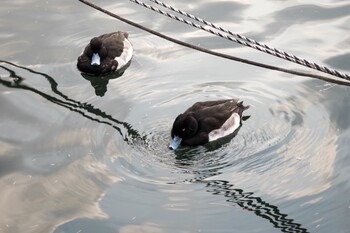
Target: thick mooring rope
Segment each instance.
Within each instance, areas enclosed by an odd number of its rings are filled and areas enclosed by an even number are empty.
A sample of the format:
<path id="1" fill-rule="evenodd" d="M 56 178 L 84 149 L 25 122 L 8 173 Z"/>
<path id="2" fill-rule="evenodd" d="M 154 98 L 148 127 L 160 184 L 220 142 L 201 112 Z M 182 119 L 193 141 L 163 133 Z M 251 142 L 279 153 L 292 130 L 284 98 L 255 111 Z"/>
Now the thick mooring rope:
<path id="1" fill-rule="evenodd" d="M 165 35 L 153 30 L 143 26 L 132 21 L 124 18 L 111 12 L 92 3 L 87 0 L 78 0 L 81 2 L 99 11 L 112 17 L 128 24 L 135 27 L 148 32 L 159 37 L 180 45 L 186 47 L 209 54 L 223 58 L 240 62 L 264 68 L 278 71 L 295 75 L 314 78 L 325 81 L 337 84 L 346 86 L 350 86 L 350 82 L 346 81 L 337 80 L 323 76 L 319 75 L 301 72 L 283 68 L 265 64 L 229 55 L 217 52 L 210 50 L 191 44 L 181 41 Z"/>
<path id="2" fill-rule="evenodd" d="M 173 7 L 158 0 L 150 0 L 150 1 L 162 6 L 175 12 L 195 20 L 206 25 L 233 36 L 231 36 L 215 31 L 209 28 L 206 28 L 201 25 L 192 22 L 154 7 L 138 0 L 128 0 L 153 11 L 194 27 L 205 31 L 215 35 L 251 48 L 253 48 L 260 51 L 304 66 L 329 74 L 333 75 L 340 78 L 345 79 L 350 81 L 350 77 L 349 75 L 327 67 L 323 66 L 311 61 L 301 58 L 289 53 L 280 50 L 246 37 L 232 32 L 200 18 Z"/>

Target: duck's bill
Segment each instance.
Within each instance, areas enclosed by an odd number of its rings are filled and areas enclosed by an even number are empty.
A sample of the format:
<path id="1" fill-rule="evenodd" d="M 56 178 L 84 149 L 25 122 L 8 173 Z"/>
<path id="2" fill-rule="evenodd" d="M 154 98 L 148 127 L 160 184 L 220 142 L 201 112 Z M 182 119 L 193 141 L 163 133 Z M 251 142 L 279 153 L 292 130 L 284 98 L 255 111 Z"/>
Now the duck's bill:
<path id="1" fill-rule="evenodd" d="M 93 53 L 91 61 L 91 65 L 96 66 L 100 65 L 100 55 L 99 57 L 98 53 Z"/>
<path id="2" fill-rule="evenodd" d="M 181 143 L 182 139 L 180 137 L 176 136 L 175 135 L 171 142 L 169 146 L 169 149 L 174 150 L 176 150 L 179 146 Z"/>

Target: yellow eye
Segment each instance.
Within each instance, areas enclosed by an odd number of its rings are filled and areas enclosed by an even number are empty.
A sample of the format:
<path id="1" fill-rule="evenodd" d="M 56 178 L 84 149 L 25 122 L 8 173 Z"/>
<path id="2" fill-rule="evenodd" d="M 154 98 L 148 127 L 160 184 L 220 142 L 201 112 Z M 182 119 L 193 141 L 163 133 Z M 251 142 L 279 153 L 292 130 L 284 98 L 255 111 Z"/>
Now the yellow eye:
<path id="1" fill-rule="evenodd" d="M 186 128 L 183 128 L 182 130 L 183 132 L 186 131 Z"/>

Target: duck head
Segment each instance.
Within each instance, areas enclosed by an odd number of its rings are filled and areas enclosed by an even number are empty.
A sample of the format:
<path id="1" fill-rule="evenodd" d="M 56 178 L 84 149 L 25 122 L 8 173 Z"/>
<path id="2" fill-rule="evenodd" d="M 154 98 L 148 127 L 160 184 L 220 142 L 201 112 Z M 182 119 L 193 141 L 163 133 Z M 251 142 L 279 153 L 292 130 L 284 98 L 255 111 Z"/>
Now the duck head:
<path id="1" fill-rule="evenodd" d="M 175 119 L 171 133 L 172 140 L 168 148 L 174 150 L 178 148 L 182 141 L 192 137 L 197 133 L 198 127 L 198 121 L 191 115 L 187 115 L 181 114 Z"/>

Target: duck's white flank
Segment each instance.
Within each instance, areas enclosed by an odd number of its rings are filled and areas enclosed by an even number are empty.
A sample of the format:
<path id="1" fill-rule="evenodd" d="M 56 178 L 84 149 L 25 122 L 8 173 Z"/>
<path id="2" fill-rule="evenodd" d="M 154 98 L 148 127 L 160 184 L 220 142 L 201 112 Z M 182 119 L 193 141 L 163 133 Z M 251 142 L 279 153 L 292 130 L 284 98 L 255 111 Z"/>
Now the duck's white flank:
<path id="1" fill-rule="evenodd" d="M 123 52 L 122 52 L 121 56 L 115 58 L 114 61 L 115 59 L 118 63 L 118 70 L 125 66 L 131 59 L 133 55 L 133 48 L 130 42 L 125 38 L 123 42 L 124 44 Z"/>
<path id="2" fill-rule="evenodd" d="M 238 113 L 233 113 L 219 129 L 216 129 L 210 132 L 209 135 L 209 141 L 213 141 L 226 136 L 234 132 L 240 125 L 240 117 Z"/>

